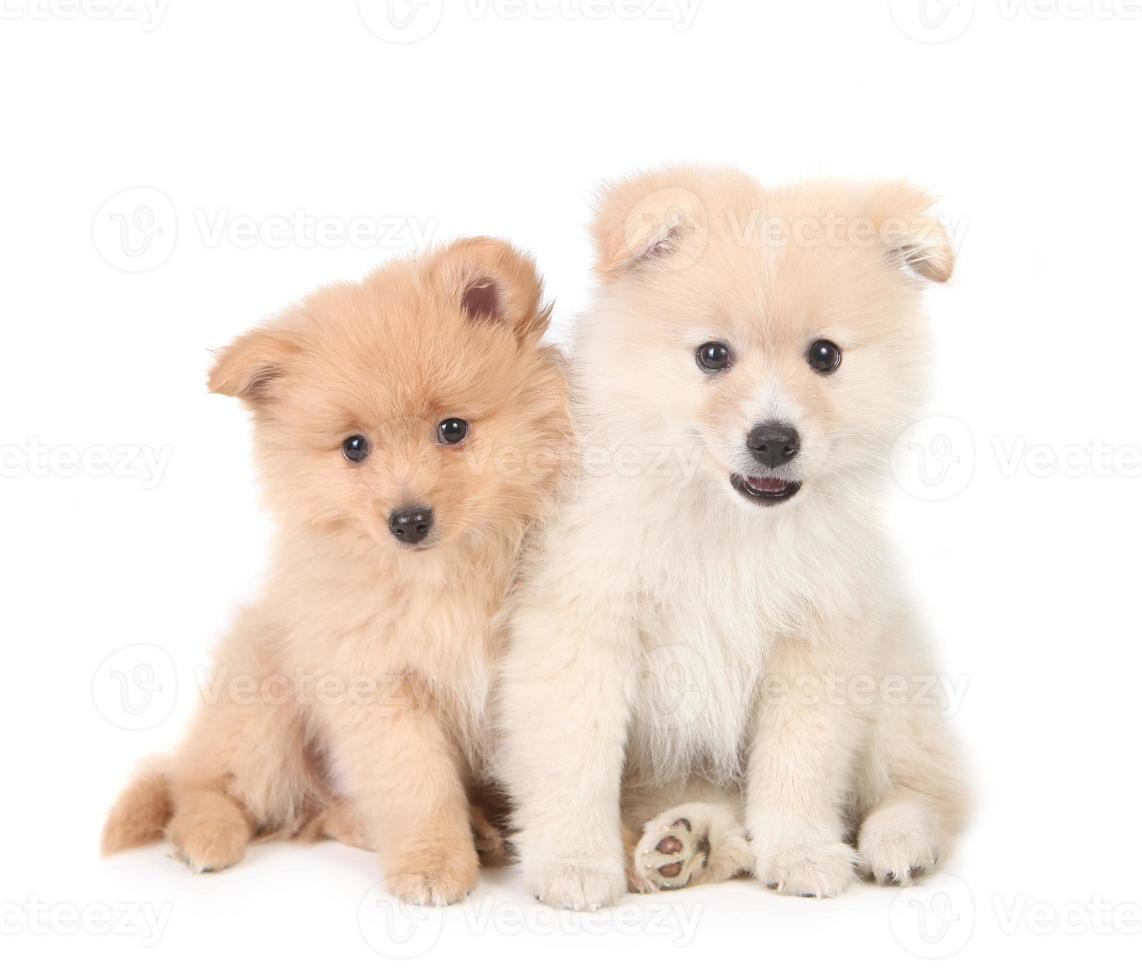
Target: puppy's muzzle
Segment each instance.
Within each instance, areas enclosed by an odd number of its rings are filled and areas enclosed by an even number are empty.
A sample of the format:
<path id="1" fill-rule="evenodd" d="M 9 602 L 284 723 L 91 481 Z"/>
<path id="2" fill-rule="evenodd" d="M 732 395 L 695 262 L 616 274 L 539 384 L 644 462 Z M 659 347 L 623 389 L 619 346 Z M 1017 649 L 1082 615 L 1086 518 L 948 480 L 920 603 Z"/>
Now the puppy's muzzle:
<path id="1" fill-rule="evenodd" d="M 746 443 L 751 455 L 763 467 L 763 472 L 751 474 L 731 473 L 731 485 L 745 499 L 753 503 L 764 505 L 776 504 L 789 499 L 797 493 L 801 486 L 800 480 L 779 476 L 780 468 L 788 464 L 796 458 L 801 446 L 798 430 L 790 426 L 774 422 L 767 422 L 756 425 L 747 436 Z"/>

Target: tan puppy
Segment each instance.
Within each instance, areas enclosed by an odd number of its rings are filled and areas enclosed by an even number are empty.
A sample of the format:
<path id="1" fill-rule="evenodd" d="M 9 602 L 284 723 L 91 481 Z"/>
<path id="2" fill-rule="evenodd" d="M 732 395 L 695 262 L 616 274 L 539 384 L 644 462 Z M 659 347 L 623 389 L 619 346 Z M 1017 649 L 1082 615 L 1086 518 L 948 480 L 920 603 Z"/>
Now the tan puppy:
<path id="1" fill-rule="evenodd" d="M 881 520 L 891 446 L 921 406 L 927 331 L 922 306 L 923 286 L 949 278 L 954 255 L 925 195 L 900 184 L 813 183 L 771 190 L 737 171 L 679 169 L 647 174 L 607 189 L 595 222 L 600 287 L 596 303 L 581 324 L 571 359 L 575 420 L 585 464 L 558 517 L 545 528 L 511 619 L 512 642 L 502 665 L 503 772 L 514 800 L 528 890 L 552 905 L 584 908 L 617 901 L 631 876 L 640 889 L 675 888 L 749 872 L 786 894 L 830 896 L 844 890 L 858 868 L 884 882 L 906 882 L 945 858 L 962 815 L 964 791 L 938 699 L 939 683 L 892 559 Z"/>
<path id="2" fill-rule="evenodd" d="M 472 888 L 478 870 L 468 800 L 481 777 L 486 751 L 484 711 L 496 641 L 491 623 L 512 582 L 521 544 L 550 501 L 569 438 L 561 357 L 539 342 L 550 317 L 533 264 L 502 241 L 471 238 L 414 261 L 390 263 L 362 283 L 327 287 L 221 352 L 210 378 L 211 391 L 241 398 L 254 413 L 254 451 L 268 504 L 281 528 L 265 597 L 242 613 L 217 653 L 214 678 L 188 738 L 174 757 L 149 770 L 121 798 L 104 829 L 107 854 L 166 834 L 190 867 L 200 872 L 232 866 L 255 837 L 296 835 L 314 826 L 380 850 L 391 891 L 412 903 L 455 902 Z M 329 808 L 338 792 L 351 804 Z"/>

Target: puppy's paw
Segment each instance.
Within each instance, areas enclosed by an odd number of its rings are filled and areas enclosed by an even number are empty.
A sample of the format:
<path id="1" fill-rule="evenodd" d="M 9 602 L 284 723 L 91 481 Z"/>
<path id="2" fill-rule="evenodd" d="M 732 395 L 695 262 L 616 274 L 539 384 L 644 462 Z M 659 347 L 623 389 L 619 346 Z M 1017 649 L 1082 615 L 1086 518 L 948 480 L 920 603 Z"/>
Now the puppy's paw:
<path id="1" fill-rule="evenodd" d="M 885 885 L 907 885 L 936 866 L 940 857 L 940 838 L 929 815 L 920 806 L 912 804 L 896 804 L 872 811 L 862 824 L 858 840 L 859 867 L 863 875 Z"/>
<path id="2" fill-rule="evenodd" d="M 169 837 L 179 857 L 196 873 L 220 871 L 236 864 L 243 858 L 250 836 L 249 828 L 243 819 L 235 819 L 209 814 L 197 814 L 192 811 L 176 815 L 168 829 Z"/>
<path id="3" fill-rule="evenodd" d="M 474 847 L 461 851 L 421 854 L 414 859 L 406 859 L 395 863 L 385 882 L 387 888 L 397 898 L 410 904 L 428 906 L 443 906 L 459 901 L 472 891 L 478 880 L 478 860 Z"/>
<path id="4" fill-rule="evenodd" d="M 347 800 L 340 799 L 332 802 L 301 828 L 297 835 L 297 839 L 308 842 L 328 839 L 337 841 L 345 845 L 365 850 L 374 850 L 367 838 L 367 827 Z"/>
<path id="5" fill-rule="evenodd" d="M 643 837 L 634 848 L 633 867 L 636 889 L 643 892 L 676 889 L 703 882 L 716 882 L 752 872 L 754 861 L 745 833 L 731 807 L 717 803 L 691 802 L 669 809 L 645 825 Z"/>
<path id="6" fill-rule="evenodd" d="M 626 877 L 621 866 L 617 864 L 613 867 L 602 862 L 583 859 L 579 861 L 566 861 L 550 866 L 541 875 L 528 875 L 532 891 L 536 898 L 547 905 L 579 911 L 594 911 L 606 906 L 617 904 L 626 891 Z"/>
<path id="7" fill-rule="evenodd" d="M 704 870 L 709 860 L 711 847 L 707 826 L 696 827 L 688 817 L 680 816 L 670 820 L 674 813 L 668 812 L 660 820 L 649 823 L 635 850 L 634 863 L 636 875 L 647 891 L 679 889 L 688 886 L 696 874 Z"/>
<path id="8" fill-rule="evenodd" d="M 758 857 L 756 875 L 771 889 L 786 894 L 805 897 L 824 898 L 838 896 L 850 884 L 854 876 L 855 853 L 852 848 L 841 842 L 818 844 L 783 844 L 768 854 Z"/>

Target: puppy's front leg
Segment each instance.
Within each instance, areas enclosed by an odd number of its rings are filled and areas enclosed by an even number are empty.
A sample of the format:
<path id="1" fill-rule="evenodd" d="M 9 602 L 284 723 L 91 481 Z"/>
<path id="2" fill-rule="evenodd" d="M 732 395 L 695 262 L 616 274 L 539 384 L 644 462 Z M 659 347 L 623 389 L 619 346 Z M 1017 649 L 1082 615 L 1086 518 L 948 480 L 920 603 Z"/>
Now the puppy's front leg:
<path id="1" fill-rule="evenodd" d="M 408 681 L 393 704 L 338 706 L 327 718 L 336 759 L 344 769 L 349 791 L 368 843 L 381 854 L 387 888 L 396 896 L 413 904 L 445 905 L 463 898 L 476 884 L 478 861 L 469 820 L 469 806 L 460 756 L 433 700 Z"/>
<path id="2" fill-rule="evenodd" d="M 780 892 L 808 897 L 829 897 L 840 893 L 853 878 L 855 854 L 845 841 L 845 808 L 851 789 L 862 721 L 851 705 L 832 695 L 827 682 L 828 657 L 800 641 L 784 641 L 774 652 L 756 710 L 755 733 L 749 756 L 747 784 L 747 825 L 753 842 L 757 879 Z"/>
<path id="3" fill-rule="evenodd" d="M 513 621 L 513 643 L 503 666 L 500 707 L 505 738 L 501 747 L 501 771 L 517 809 L 514 816 L 525 877 L 530 893 L 551 906 L 589 910 L 616 902 L 627 890 L 619 804 L 629 707 L 623 666 L 628 647 L 635 642 L 630 618 L 612 608 L 552 617 L 549 609 L 539 605 L 521 608 Z"/>

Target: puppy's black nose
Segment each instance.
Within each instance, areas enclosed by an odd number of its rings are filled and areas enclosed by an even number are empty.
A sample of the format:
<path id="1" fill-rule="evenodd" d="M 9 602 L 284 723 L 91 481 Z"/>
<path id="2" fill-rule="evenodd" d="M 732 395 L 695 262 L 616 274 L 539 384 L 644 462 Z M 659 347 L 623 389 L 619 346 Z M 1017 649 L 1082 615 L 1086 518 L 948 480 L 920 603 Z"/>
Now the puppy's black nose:
<path id="1" fill-rule="evenodd" d="M 747 439 L 747 445 L 755 457 L 761 462 L 771 468 L 777 468 L 791 461 L 797 454 L 800 448 L 799 433 L 791 426 L 763 423 L 753 428 Z"/>
<path id="2" fill-rule="evenodd" d="M 424 540 L 428 535 L 433 525 L 434 518 L 432 509 L 427 507 L 411 507 L 394 511 L 390 516 L 389 525 L 391 533 L 403 544 L 416 544 Z"/>

